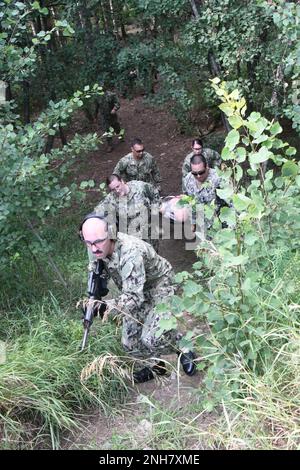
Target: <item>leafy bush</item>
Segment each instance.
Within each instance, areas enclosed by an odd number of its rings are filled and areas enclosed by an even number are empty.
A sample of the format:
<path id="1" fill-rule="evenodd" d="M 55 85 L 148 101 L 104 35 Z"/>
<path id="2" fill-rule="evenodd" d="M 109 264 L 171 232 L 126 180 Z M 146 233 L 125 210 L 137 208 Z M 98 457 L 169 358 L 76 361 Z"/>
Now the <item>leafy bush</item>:
<path id="1" fill-rule="evenodd" d="M 260 378 L 275 360 L 277 352 L 285 348 L 291 338 L 287 331 L 296 332 L 298 327 L 299 277 L 299 257 L 296 253 L 299 248 L 300 200 L 299 196 L 300 180 L 300 166 L 289 158 L 297 151 L 277 137 L 282 130 L 277 122 L 270 122 L 258 113 L 252 113 L 246 118 L 246 103 L 237 90 L 229 93 L 225 84 L 214 78 L 213 87 L 223 102 L 220 106 L 233 128 L 226 137 L 222 158 L 226 168 L 221 174 L 228 184 L 222 189 L 216 190 L 219 196 L 232 205 L 221 209 L 220 220 L 216 219 L 207 239 L 202 238 L 198 248 L 199 261 L 194 264 L 194 273 L 178 273 L 177 280 L 183 284 L 183 296 L 172 298 L 173 313 L 180 318 L 185 309 L 204 323 L 202 330 L 195 332 L 194 337 L 201 359 L 198 369 L 205 369 L 203 406 L 210 410 L 218 404 L 240 397 L 243 392 L 241 377 L 244 371 Z M 214 207 L 207 206 L 205 210 L 210 218 L 213 213 Z M 268 162 L 274 167 L 267 171 L 263 165 Z M 222 228 L 221 223 L 226 224 L 227 228 Z M 190 333 L 184 343 L 190 338 Z"/>

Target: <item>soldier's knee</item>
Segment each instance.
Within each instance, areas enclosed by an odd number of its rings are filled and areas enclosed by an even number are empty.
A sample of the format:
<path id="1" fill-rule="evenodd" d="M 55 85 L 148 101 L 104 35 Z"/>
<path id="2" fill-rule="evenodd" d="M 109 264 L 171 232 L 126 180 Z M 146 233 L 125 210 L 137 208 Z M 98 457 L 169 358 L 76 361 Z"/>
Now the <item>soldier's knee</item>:
<path id="1" fill-rule="evenodd" d="M 153 350 L 157 345 L 157 338 L 153 335 L 149 335 L 150 334 L 146 335 L 142 335 L 141 340 L 142 344 L 149 350 Z"/>

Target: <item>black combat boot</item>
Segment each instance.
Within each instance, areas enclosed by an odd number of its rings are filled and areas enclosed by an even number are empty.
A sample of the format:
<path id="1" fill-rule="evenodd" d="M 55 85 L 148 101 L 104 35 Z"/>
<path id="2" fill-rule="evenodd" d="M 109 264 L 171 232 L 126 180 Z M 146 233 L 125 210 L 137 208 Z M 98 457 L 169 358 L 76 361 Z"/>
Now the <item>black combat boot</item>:
<path id="1" fill-rule="evenodd" d="M 159 361 L 158 363 L 151 368 L 149 367 L 145 367 L 142 369 L 133 373 L 134 383 L 143 383 L 148 381 L 154 379 L 155 375 L 160 375 L 160 376 L 164 375 L 167 371 L 165 367 L 165 365 L 163 361 Z"/>
<path id="2" fill-rule="evenodd" d="M 180 355 L 180 361 L 184 371 L 187 375 L 191 376 L 195 374 L 196 370 L 196 365 L 194 361 L 194 360 L 196 357 L 193 351 L 190 351 L 186 353 L 179 352 L 178 355 Z"/>

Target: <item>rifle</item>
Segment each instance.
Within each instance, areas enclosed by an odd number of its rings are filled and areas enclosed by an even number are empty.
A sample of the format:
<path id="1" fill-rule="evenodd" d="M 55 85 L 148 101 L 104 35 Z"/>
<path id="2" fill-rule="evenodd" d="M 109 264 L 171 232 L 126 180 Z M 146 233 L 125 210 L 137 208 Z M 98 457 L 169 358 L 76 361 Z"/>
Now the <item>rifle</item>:
<path id="1" fill-rule="evenodd" d="M 88 287 L 87 291 L 88 297 L 88 302 L 84 312 L 83 322 L 84 332 L 81 348 L 81 351 L 83 351 L 86 345 L 89 332 L 91 326 L 93 321 L 94 315 L 95 317 L 98 312 L 102 318 L 107 305 L 104 303 L 95 307 L 95 301 L 101 301 L 102 297 L 106 296 L 109 291 L 107 287 L 107 280 L 104 274 L 105 270 L 103 260 L 97 260 L 96 266 L 94 271 L 89 272 L 88 279 Z"/>

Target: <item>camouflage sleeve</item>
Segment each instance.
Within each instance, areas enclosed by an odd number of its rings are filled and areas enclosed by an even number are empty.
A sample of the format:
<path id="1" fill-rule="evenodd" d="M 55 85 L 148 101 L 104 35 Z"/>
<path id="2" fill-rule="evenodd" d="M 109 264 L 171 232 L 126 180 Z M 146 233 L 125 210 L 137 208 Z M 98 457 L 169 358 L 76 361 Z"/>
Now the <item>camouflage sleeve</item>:
<path id="1" fill-rule="evenodd" d="M 217 151 L 207 148 L 208 149 L 204 149 L 204 154 L 207 160 L 209 167 L 212 168 L 220 167 L 222 160 L 220 155 Z"/>
<path id="2" fill-rule="evenodd" d="M 145 194 L 146 196 L 150 201 L 152 205 L 160 205 L 160 199 L 159 190 L 149 183 L 145 183 Z"/>
<path id="3" fill-rule="evenodd" d="M 190 163 L 189 153 L 185 158 L 185 159 L 183 163 L 182 170 L 182 179 L 184 179 L 191 170 Z"/>
<path id="4" fill-rule="evenodd" d="M 107 216 L 110 211 L 114 210 L 114 206 L 115 206 L 113 198 L 111 194 L 108 194 L 96 207 L 95 205 L 94 212 L 96 212 L 98 216 L 99 215 L 105 217 Z"/>
<path id="5" fill-rule="evenodd" d="M 115 167 L 112 173 L 117 175 L 121 177 L 122 178 L 124 178 L 125 174 L 126 165 L 123 158 L 121 158 Z"/>
<path id="6" fill-rule="evenodd" d="M 161 177 L 159 169 L 156 162 L 154 158 L 153 157 L 152 164 L 152 178 L 156 188 L 157 188 L 158 191 L 161 191 L 161 186 L 160 184 L 162 180 Z"/>
<path id="7" fill-rule="evenodd" d="M 135 313 L 141 306 L 145 299 L 144 296 L 144 285 L 146 281 L 146 276 L 143 259 L 141 255 L 137 255 L 135 251 L 134 256 L 129 251 L 121 261 L 120 272 L 122 283 L 122 292 L 119 297 L 116 298 L 110 306 L 112 309 L 112 314 L 124 312 L 136 316 Z M 116 306 L 116 309 L 112 308 Z"/>
<path id="8" fill-rule="evenodd" d="M 188 194 L 187 187 L 187 180 L 186 176 L 182 178 L 182 193 L 184 194 Z"/>

